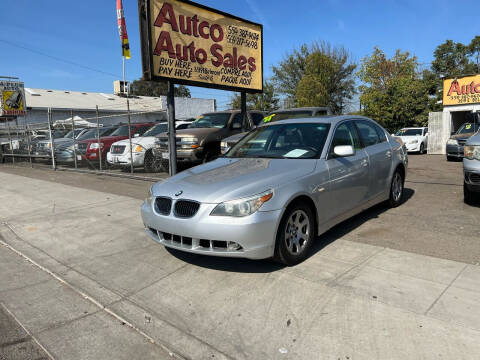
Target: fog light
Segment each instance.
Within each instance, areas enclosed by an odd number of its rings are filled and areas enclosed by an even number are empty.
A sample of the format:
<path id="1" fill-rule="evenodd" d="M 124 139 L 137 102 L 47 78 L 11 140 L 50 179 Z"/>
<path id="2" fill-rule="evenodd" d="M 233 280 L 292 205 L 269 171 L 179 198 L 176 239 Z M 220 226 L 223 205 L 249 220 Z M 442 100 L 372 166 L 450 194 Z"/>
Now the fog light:
<path id="1" fill-rule="evenodd" d="M 229 241 L 228 244 L 227 249 L 233 251 L 237 251 L 242 249 L 242 248 L 238 243 Z"/>

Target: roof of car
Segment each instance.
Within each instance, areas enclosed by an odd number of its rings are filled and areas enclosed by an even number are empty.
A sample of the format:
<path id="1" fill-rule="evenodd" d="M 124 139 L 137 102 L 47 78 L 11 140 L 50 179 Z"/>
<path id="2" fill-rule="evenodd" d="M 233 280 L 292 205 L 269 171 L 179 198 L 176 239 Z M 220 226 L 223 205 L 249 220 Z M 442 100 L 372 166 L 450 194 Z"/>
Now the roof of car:
<path id="1" fill-rule="evenodd" d="M 326 110 L 328 110 L 328 107 L 299 107 L 299 108 L 281 109 L 279 109 L 277 110 L 271 112 L 273 113 L 283 112 L 282 113 L 288 112 L 307 111 Z"/>

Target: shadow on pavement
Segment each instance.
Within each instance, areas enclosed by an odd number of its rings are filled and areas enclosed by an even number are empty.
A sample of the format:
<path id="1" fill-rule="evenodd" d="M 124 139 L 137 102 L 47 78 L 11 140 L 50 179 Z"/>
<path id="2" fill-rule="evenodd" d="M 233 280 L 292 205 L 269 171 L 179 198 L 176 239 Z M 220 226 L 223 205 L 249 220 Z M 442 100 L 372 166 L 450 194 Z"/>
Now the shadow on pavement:
<path id="1" fill-rule="evenodd" d="M 255 260 L 232 258 L 227 258 L 204 255 L 193 254 L 166 247 L 167 251 L 179 259 L 190 264 L 210 269 L 222 271 L 246 273 L 267 273 L 277 271 L 286 266 L 276 263 L 271 259 L 259 260 Z M 316 238 L 309 257 L 314 255 L 328 245 L 336 240 L 341 238 L 371 219 L 376 218 L 381 214 L 390 208 L 384 204 L 379 204 L 339 224 L 320 236 Z M 415 192 L 412 188 L 404 188 L 404 198 L 401 206 L 412 198 Z"/>
<path id="2" fill-rule="evenodd" d="M 310 256 L 314 255 L 328 245 L 336 240 L 341 238 L 370 220 L 376 218 L 381 214 L 390 209 L 386 204 L 382 203 L 374 206 L 351 218 L 346 220 L 332 228 L 317 238 L 311 251 Z M 410 200 L 413 196 L 415 192 L 412 188 L 404 188 L 404 197 L 401 206 Z"/>

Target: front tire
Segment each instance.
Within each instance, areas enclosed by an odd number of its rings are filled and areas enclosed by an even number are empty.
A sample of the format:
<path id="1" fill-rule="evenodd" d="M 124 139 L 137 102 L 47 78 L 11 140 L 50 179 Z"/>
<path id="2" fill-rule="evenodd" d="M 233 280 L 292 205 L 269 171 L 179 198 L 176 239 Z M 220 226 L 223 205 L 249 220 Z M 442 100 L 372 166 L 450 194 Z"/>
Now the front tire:
<path id="1" fill-rule="evenodd" d="M 274 260 L 288 266 L 292 266 L 304 261 L 307 257 L 315 237 L 315 224 L 313 212 L 310 207 L 303 203 L 297 203 L 287 209 L 278 228 L 275 249 Z"/>
<path id="2" fill-rule="evenodd" d="M 397 168 L 394 173 L 392 179 L 390 190 L 390 196 L 388 202 L 389 206 L 392 208 L 398 207 L 402 202 L 403 200 L 404 190 L 404 183 L 405 181 L 403 173 Z"/>
<path id="3" fill-rule="evenodd" d="M 464 181 L 463 191 L 464 193 L 464 203 L 468 205 L 473 205 L 475 201 L 478 201 L 478 195 L 469 190 L 467 185 Z"/>
<path id="4" fill-rule="evenodd" d="M 161 161 L 156 160 L 156 159 L 152 152 L 147 152 L 145 156 L 144 163 L 144 169 L 146 173 L 154 173 L 161 172 L 163 168 L 161 162 Z"/>
<path id="5" fill-rule="evenodd" d="M 421 143 L 419 152 L 420 154 L 424 154 L 425 152 L 425 147 L 424 143 Z"/>

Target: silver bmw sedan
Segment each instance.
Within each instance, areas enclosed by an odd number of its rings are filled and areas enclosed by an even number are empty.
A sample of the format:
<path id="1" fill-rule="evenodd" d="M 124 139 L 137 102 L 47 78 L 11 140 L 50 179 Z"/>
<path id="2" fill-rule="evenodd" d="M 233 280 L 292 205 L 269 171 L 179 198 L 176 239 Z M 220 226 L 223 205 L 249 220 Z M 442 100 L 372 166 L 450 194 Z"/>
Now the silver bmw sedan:
<path id="1" fill-rule="evenodd" d="M 387 131 L 371 119 L 357 116 L 331 116 L 318 118 L 290 119 L 264 124 L 249 133 L 221 158 L 185 171 L 153 186 L 140 210 L 147 234 L 155 241 L 165 246 L 188 252 L 209 255 L 255 259 L 272 258 L 287 265 L 297 264 L 306 258 L 315 238 L 340 222 L 378 203 L 384 202 L 393 208 L 401 204 L 408 162 L 407 155 L 400 143 L 389 135 Z"/>

